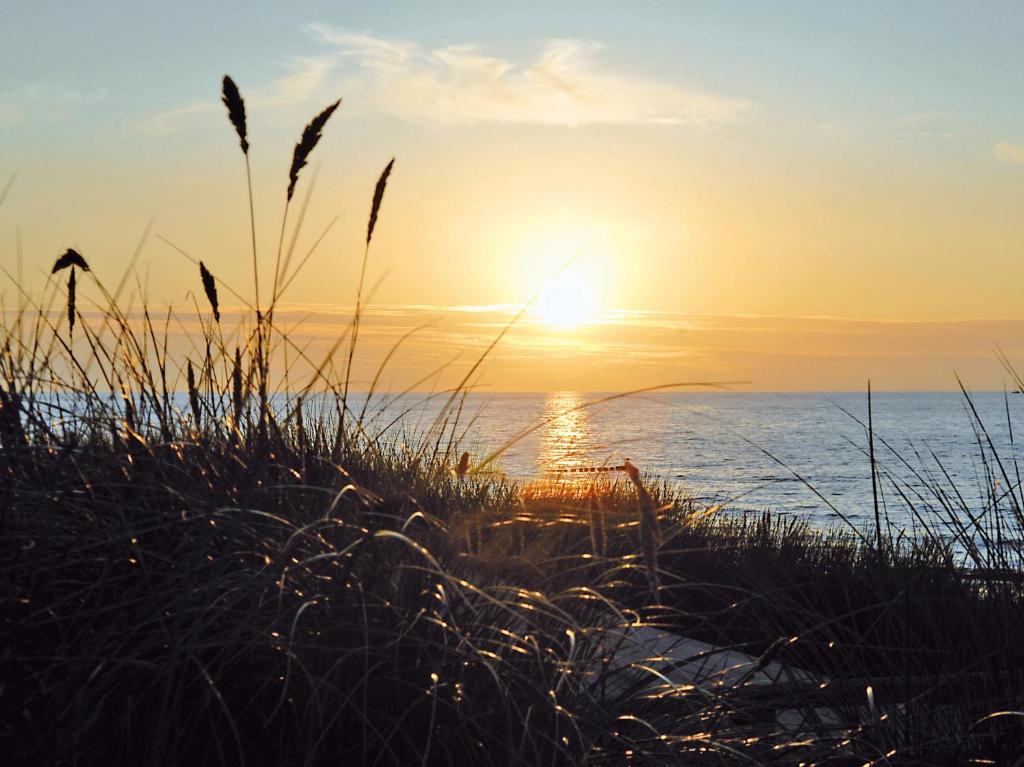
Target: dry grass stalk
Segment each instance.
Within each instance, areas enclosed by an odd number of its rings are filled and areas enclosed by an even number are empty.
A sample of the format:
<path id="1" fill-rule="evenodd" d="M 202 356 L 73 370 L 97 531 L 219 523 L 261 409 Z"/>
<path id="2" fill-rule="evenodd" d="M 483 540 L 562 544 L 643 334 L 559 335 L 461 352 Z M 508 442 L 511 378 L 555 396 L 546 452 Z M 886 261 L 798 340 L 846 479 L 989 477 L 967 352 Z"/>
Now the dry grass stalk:
<path id="1" fill-rule="evenodd" d="M 248 155 L 249 145 L 247 138 L 246 114 L 244 102 L 236 85 L 230 76 L 225 75 L 223 79 L 222 100 L 228 111 L 229 118 L 235 128 L 239 138 L 241 148 L 244 154 Z"/>
<path id="2" fill-rule="evenodd" d="M 219 323 L 220 319 L 218 295 L 214 277 L 201 260 L 199 263 L 200 270 L 200 274 L 204 290 L 212 309 L 215 320 Z"/>
<path id="3" fill-rule="evenodd" d="M 124 419 L 126 430 L 126 441 L 128 441 L 132 434 L 137 433 L 137 424 L 135 414 L 135 410 L 131 395 L 127 389 L 123 387 L 122 395 L 124 406 Z"/>
<path id="4" fill-rule="evenodd" d="M 69 334 L 73 332 L 75 323 L 76 305 L 76 280 L 75 269 L 72 267 L 70 271 L 67 287 L 68 294 L 67 311 L 67 315 L 69 323 Z"/>
<path id="5" fill-rule="evenodd" d="M 247 138 L 247 127 L 244 101 L 235 83 L 229 76 L 225 75 L 223 79 L 222 100 L 228 110 L 229 118 L 236 130 L 245 159 L 250 216 L 250 226 L 252 245 L 253 271 L 256 309 L 259 310 L 260 302 L 259 279 L 256 243 L 254 201 L 253 197 L 251 168 L 248 151 L 249 145 Z"/>
<path id="6" fill-rule="evenodd" d="M 289 173 L 289 184 L 287 190 L 287 201 L 292 200 L 299 173 L 306 164 L 308 157 L 319 141 L 326 122 L 341 103 L 340 99 L 327 107 L 307 124 L 299 141 L 295 146 L 292 163 Z"/>
<path id="7" fill-rule="evenodd" d="M 257 380 L 259 400 L 259 424 L 261 439 L 265 434 L 269 414 L 267 381 L 269 365 L 269 331 L 263 332 L 264 327 L 269 328 L 270 322 L 265 327 L 262 313 L 257 310 L 256 315 L 257 330 L 255 339 L 256 343 L 256 354 Z"/>
<path id="8" fill-rule="evenodd" d="M 304 455 L 307 448 L 307 441 L 303 416 L 303 398 L 299 397 L 295 407 L 296 439 L 300 454 Z"/>
<path id="9" fill-rule="evenodd" d="M 362 297 L 368 260 L 369 246 L 376 223 L 387 182 L 395 161 L 393 156 L 378 179 L 373 196 L 367 230 L 366 246 L 364 252 L 356 296 L 356 308 L 352 323 L 352 333 L 348 358 L 346 365 L 342 402 L 343 406 L 342 423 L 344 418 L 344 406 L 347 401 L 348 388 L 355 348 L 358 340 L 362 310 Z"/>
<path id="10" fill-rule="evenodd" d="M 384 169 L 379 178 L 376 185 L 372 203 L 368 226 L 366 241 L 368 247 L 375 227 L 388 178 L 392 170 L 395 160 L 393 157 Z"/>
<path id="11" fill-rule="evenodd" d="M 232 385 L 233 417 L 236 430 L 240 428 L 244 403 L 244 399 L 242 375 L 242 363 L 240 350 L 236 345 L 232 375 Z"/>
<path id="12" fill-rule="evenodd" d="M 52 275 L 63 269 L 70 267 L 77 266 L 85 271 L 91 271 L 83 256 L 73 249 L 70 248 L 55 261 L 51 270 Z"/>

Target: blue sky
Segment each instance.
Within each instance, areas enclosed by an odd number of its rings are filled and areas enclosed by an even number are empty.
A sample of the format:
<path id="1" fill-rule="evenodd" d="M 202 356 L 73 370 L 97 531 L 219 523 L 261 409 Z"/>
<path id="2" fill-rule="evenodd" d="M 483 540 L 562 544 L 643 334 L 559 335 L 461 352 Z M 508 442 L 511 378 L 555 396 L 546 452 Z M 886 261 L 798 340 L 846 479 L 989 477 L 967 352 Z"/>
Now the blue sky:
<path id="1" fill-rule="evenodd" d="M 0 82 L 7 97 L 28 86 L 41 85 L 87 95 L 106 93 L 110 119 L 200 96 L 210 75 L 228 68 L 253 80 L 274 77 L 288 58 L 315 52 L 317 45 L 303 28 L 314 21 L 387 38 L 414 40 L 426 46 L 477 45 L 496 55 L 522 56 L 544 39 L 573 38 L 604 42 L 607 64 L 671 78 L 686 77 L 710 89 L 736 92 L 780 109 L 815 110 L 821 117 L 879 119 L 946 111 L 1011 133 L 1024 131 L 1024 113 L 1016 95 L 1024 84 L 1024 59 L 1019 42 L 1024 10 L 1019 3 L 988 3 L 970 8 L 962 3 L 877 2 L 859 3 L 774 2 L 770 3 L 621 2 L 551 3 L 412 3 L 267 2 L 177 3 L 117 2 L 5 2 Z"/>

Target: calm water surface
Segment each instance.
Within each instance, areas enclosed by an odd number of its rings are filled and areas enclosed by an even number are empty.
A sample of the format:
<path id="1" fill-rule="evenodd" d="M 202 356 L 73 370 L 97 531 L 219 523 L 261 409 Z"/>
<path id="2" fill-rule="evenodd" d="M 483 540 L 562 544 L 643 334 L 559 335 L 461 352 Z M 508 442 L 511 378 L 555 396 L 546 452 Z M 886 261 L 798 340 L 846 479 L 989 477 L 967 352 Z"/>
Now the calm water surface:
<path id="1" fill-rule="evenodd" d="M 506 446 L 493 466 L 510 478 L 527 481 L 573 468 L 620 464 L 627 457 L 645 472 L 676 484 L 708 504 L 726 502 L 734 509 L 767 509 L 804 515 L 820 523 L 836 520 L 828 502 L 859 525 L 873 520 L 872 487 L 865 428 L 843 410 L 867 422 L 867 403 L 865 394 L 814 394 L 664 393 L 637 395 L 590 407 L 585 404 L 603 395 L 569 392 L 541 394 L 470 394 L 460 417 L 462 444 L 476 460 Z M 894 488 L 897 484 L 912 497 L 929 477 L 951 491 L 953 484 L 973 508 L 980 508 L 991 486 L 964 396 L 953 393 L 879 393 L 872 398 L 877 457 L 881 470 L 891 478 L 881 483 L 882 499 L 898 526 L 912 527 L 912 519 Z M 1012 480 L 1016 476 L 1012 458 L 1021 448 L 1012 444 L 1003 393 L 978 393 L 971 398 Z M 408 408 L 397 427 L 409 442 L 417 440 L 432 422 L 442 399 L 424 400 L 421 395 L 386 407 L 376 422 L 386 423 Z M 1024 435 L 1024 396 L 1009 395 L 1010 425 Z M 909 468 L 879 442 L 883 438 L 910 464 Z M 804 478 L 825 500 L 814 493 L 796 474 Z"/>

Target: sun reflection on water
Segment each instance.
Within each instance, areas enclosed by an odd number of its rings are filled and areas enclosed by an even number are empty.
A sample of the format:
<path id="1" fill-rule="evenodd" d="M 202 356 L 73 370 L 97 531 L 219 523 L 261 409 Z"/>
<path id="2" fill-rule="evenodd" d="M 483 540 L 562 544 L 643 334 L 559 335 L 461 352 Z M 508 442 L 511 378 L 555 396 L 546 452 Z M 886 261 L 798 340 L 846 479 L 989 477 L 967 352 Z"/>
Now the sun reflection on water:
<path id="1" fill-rule="evenodd" d="M 584 397 L 575 391 L 550 392 L 545 401 L 543 419 L 545 425 L 541 431 L 538 462 L 542 472 L 558 475 L 576 469 L 593 465 L 596 457 L 595 453 L 599 447 L 596 443 L 596 435 L 592 425 Z"/>

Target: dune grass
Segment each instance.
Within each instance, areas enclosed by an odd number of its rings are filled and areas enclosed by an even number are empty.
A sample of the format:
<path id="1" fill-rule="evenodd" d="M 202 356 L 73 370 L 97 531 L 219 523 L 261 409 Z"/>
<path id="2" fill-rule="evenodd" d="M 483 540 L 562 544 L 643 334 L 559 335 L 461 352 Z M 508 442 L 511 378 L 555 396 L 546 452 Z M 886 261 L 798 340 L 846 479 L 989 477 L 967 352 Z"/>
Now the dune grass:
<path id="1" fill-rule="evenodd" d="M 170 320 L 120 302 L 125 279 L 111 292 L 79 254 L 81 275 L 101 298 L 86 314 L 54 280 L 35 298 L 19 287 L 18 308 L 5 312 L 0 351 L 0 747 L 10 764 L 598 765 L 639 764 L 1011 764 L 1024 746 L 1024 620 L 1019 483 L 994 483 L 989 506 L 972 510 L 947 484 L 897 488 L 920 525 L 914 536 L 895 531 L 820 530 L 783 515 L 742 515 L 706 508 L 629 466 L 625 478 L 521 487 L 473 470 L 459 455 L 460 386 L 421 442 L 410 445 L 375 431 L 349 404 L 349 379 L 360 314 L 323 360 L 302 359 L 316 374 L 304 382 L 271 364 L 276 352 L 304 355 L 274 323 L 274 309 L 294 275 L 291 247 L 285 253 L 286 206 L 268 304 L 216 281 L 216 264 L 195 263 L 208 307 L 197 308 L 203 333 L 183 360 L 166 351 Z M 617 662 L 616 632 L 645 626 L 748 654 L 758 670 L 775 662 L 807 671 L 815 679 L 756 686 L 749 675 L 673 685 L 653 658 Z M 300 173 L 337 103 L 305 127 L 289 177 L 285 204 L 290 204 Z M 225 77 L 224 100 L 251 173 L 244 103 L 235 83 Z M 221 327 L 221 298 L 227 293 L 242 303 L 249 317 L 233 332 Z M 372 195 L 366 256 L 379 215 L 392 160 Z M 986 444 L 980 423 L 979 444 L 993 478 L 1013 473 Z"/>

